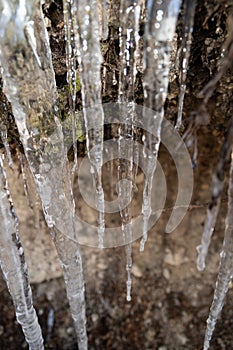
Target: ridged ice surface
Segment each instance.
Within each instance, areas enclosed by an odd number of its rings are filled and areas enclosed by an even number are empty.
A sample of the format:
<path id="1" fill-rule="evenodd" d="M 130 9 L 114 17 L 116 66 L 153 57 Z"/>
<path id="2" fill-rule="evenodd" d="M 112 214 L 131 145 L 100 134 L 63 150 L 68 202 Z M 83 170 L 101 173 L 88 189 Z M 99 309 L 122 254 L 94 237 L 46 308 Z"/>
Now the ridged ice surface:
<path id="1" fill-rule="evenodd" d="M 70 111 L 69 111 L 71 118 L 71 123 L 70 127 L 72 131 L 72 135 L 74 156 L 74 160 L 73 173 L 74 173 L 77 167 L 77 151 L 76 128 L 75 113 L 76 91 L 76 81 L 77 77 L 76 70 L 76 65 L 77 55 L 75 41 L 75 30 L 76 20 L 73 14 L 74 8 L 74 1 L 64 0 L 63 3 L 64 20 L 65 26 L 66 55 L 67 75 L 67 79 L 69 90 L 69 103 Z"/>
<path id="2" fill-rule="evenodd" d="M 96 189 L 96 207 L 98 211 L 98 231 L 99 247 L 103 249 L 103 240 L 105 228 L 104 209 L 104 193 L 101 179 L 103 159 L 103 131 L 104 115 L 102 106 L 101 91 L 101 83 L 100 72 L 102 60 L 99 38 L 99 31 L 98 8 L 96 0 L 74 0 L 75 5 L 73 13 L 77 22 L 75 31 L 76 45 L 79 64 L 80 79 L 82 87 L 82 93 L 83 113 L 85 121 L 86 131 L 86 141 L 89 159 Z"/>
<path id="3" fill-rule="evenodd" d="M 32 293 L 29 280 L 27 265 L 25 261 L 24 250 L 19 238 L 18 223 L 18 219 L 15 212 L 8 187 L 2 156 L 0 153 L 0 223 L 0 265 L 15 307 L 16 317 L 21 326 L 30 349 L 35 350 L 44 349 L 42 335 L 35 309 L 33 308 Z"/>
<path id="4" fill-rule="evenodd" d="M 1 1 L 0 59 L 5 92 L 9 101 L 10 101 L 25 153 L 41 199 L 46 221 L 53 234 L 54 240 L 63 269 L 72 316 L 76 327 L 79 349 L 87 349 L 85 307 L 83 283 L 82 264 L 77 245 L 72 251 L 73 255 L 66 259 L 67 254 L 64 248 L 62 236 L 68 242 L 76 237 L 74 222 L 74 207 L 67 161 L 66 150 L 64 146 L 62 130 L 56 117 L 57 110 L 56 105 L 56 89 L 55 78 L 52 64 L 48 38 L 41 12 L 40 1 Z M 78 272 L 72 276 L 74 269 Z"/>
<path id="5" fill-rule="evenodd" d="M 147 120 L 147 116 L 146 109 L 143 117 L 148 130 L 152 130 L 152 134 L 148 133 L 145 137 L 144 142 L 146 170 L 145 175 L 142 210 L 143 216 L 143 235 L 140 246 L 140 251 L 144 251 L 144 246 L 147 239 L 148 224 L 151 213 L 151 194 L 153 177 L 156 167 L 156 162 L 161 139 L 161 126 L 164 115 L 164 104 L 167 96 L 168 82 L 170 63 L 170 44 L 174 35 L 181 2 L 177 0 L 163 1 L 149 0 L 147 4 L 147 20 L 145 25 L 144 46 L 144 80 L 143 84 L 144 90 L 144 105 L 154 111 L 154 117 Z"/>

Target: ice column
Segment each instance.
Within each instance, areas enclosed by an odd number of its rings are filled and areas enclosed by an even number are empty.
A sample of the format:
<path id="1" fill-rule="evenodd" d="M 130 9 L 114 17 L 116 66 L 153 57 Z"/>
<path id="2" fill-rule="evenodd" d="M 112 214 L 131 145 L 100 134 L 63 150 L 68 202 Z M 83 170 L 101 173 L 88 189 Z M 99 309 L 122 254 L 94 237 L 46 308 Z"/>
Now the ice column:
<path id="1" fill-rule="evenodd" d="M 53 235 L 54 242 L 56 246 L 63 270 L 71 312 L 75 325 L 79 348 L 83 350 L 87 349 L 86 323 L 85 310 L 84 285 L 81 259 L 78 246 L 73 240 L 77 238 L 74 223 L 74 205 L 67 159 L 67 151 L 64 147 L 62 129 L 57 117 L 58 111 L 56 104 L 57 97 L 55 79 L 52 63 L 48 37 L 41 11 L 40 1 L 27 0 L 12 1 L 0 0 L 1 15 L 0 20 L 1 25 L 0 34 L 0 59 L 5 93 L 11 104 L 23 147 L 40 196 L 46 221 Z"/>
<path id="2" fill-rule="evenodd" d="M 83 113 L 85 121 L 86 131 L 86 138 L 88 154 L 90 160 L 92 172 L 96 189 L 96 207 L 98 211 L 98 233 L 99 247 L 103 249 L 103 243 L 105 227 L 104 210 L 104 193 L 102 185 L 103 144 L 103 133 L 104 115 L 102 106 L 101 91 L 101 83 L 100 72 L 102 60 L 99 38 L 98 6 L 96 0 L 75 0 L 73 14 L 77 21 L 77 25 L 75 29 L 76 47 L 78 56 L 80 77 L 82 88 Z"/>
<path id="3" fill-rule="evenodd" d="M 147 19 L 145 27 L 144 44 L 144 81 L 143 85 L 144 89 L 144 106 L 151 109 L 155 112 L 153 118 L 147 118 L 147 111 L 145 108 L 143 118 L 148 130 L 152 130 L 152 133 L 147 133 L 144 139 L 145 161 L 145 178 L 143 194 L 143 203 L 142 207 L 143 219 L 143 235 L 140 246 L 140 251 L 144 251 L 144 246 L 147 239 L 148 224 L 151 213 L 151 194 L 153 177 L 156 167 L 156 162 L 161 139 L 161 126 L 164 114 L 164 105 L 167 95 L 168 83 L 170 64 L 170 45 L 175 32 L 177 19 L 179 13 L 181 1 L 177 0 L 164 1 L 148 0 L 147 5 Z"/>
<path id="4" fill-rule="evenodd" d="M 30 349 L 35 350 L 44 349 L 41 329 L 38 323 L 36 312 L 33 306 L 31 286 L 30 286 L 27 265 L 25 261 L 24 251 L 19 237 L 18 224 L 18 219 L 15 212 L 8 187 L 6 176 L 3 163 L 2 155 L 0 152 L 0 223 L 0 265 L 15 307 L 16 315 L 17 320 L 21 326 Z"/>

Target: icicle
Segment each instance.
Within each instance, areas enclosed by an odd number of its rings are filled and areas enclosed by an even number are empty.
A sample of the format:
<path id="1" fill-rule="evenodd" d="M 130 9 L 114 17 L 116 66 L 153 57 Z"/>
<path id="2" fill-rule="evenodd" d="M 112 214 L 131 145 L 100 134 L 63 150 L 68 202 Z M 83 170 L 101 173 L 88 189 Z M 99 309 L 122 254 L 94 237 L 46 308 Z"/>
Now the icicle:
<path id="1" fill-rule="evenodd" d="M 51 337 L 52 332 L 54 325 L 54 310 L 52 307 L 49 311 L 49 313 L 47 319 L 47 333 L 46 342 L 49 342 Z"/>
<path id="2" fill-rule="evenodd" d="M 74 220 L 74 205 L 71 187 L 67 157 L 67 151 L 64 146 L 62 128 L 56 116 L 58 110 L 56 106 L 56 86 L 49 45 L 48 36 L 41 11 L 40 1 L 10 1 L 4 0 L 0 20 L 2 26 L 0 32 L 0 61 L 3 68 L 2 73 L 5 93 L 11 103 L 13 112 L 27 159 L 40 196 L 46 221 L 51 230 L 59 232 L 54 235 L 54 240 L 61 263 L 66 281 L 66 287 L 80 350 L 87 350 L 87 345 L 84 288 L 74 291 L 74 286 L 84 285 L 81 260 L 76 243 L 76 251 L 72 250 L 73 255 L 66 259 L 66 248 L 63 244 L 62 237 L 72 245 L 72 239 L 76 239 L 76 234 Z M 76 268 L 77 273 L 71 275 Z M 30 30 L 27 29 L 30 23 Z M 67 250 L 69 245 L 67 242 Z"/>
<path id="3" fill-rule="evenodd" d="M 101 0 L 101 22 L 100 20 L 101 26 L 101 36 L 102 40 L 107 40 L 108 36 L 108 4 L 107 0 Z"/>
<path id="4" fill-rule="evenodd" d="M 119 29 L 120 51 L 120 67 L 119 90 L 119 94 L 118 101 L 127 103 L 133 101 L 134 95 L 134 86 L 136 78 L 137 70 L 137 51 L 139 43 L 139 29 L 140 7 L 140 0 L 136 1 L 128 0 L 124 1 L 122 0 L 120 9 L 121 25 Z M 128 123 L 131 125 L 133 123 Z"/>
<path id="5" fill-rule="evenodd" d="M 233 275 L 233 151 L 231 154 L 231 161 L 230 176 L 228 192 L 228 210 L 226 219 L 224 240 L 222 253 L 221 254 L 220 268 L 217 280 L 212 304 L 207 322 L 207 327 L 205 337 L 204 346 L 204 350 L 208 350 L 210 341 L 219 315 L 222 309 L 226 293 L 227 293 L 229 283 Z"/>
<path id="6" fill-rule="evenodd" d="M 125 115 L 125 124 L 119 127 L 119 132 L 118 151 L 120 162 L 118 169 L 118 182 L 119 180 L 118 193 L 119 207 L 122 220 L 122 228 L 125 239 L 128 243 L 126 246 L 126 260 L 127 282 L 127 301 L 131 301 L 131 287 L 132 283 L 131 279 L 132 261 L 131 253 L 132 254 L 131 242 L 132 240 L 132 219 L 130 206 L 132 197 L 133 181 L 134 137 L 134 130 L 133 126 L 134 122 L 134 106 L 133 102 L 134 94 L 134 87 L 137 69 L 136 68 L 136 51 L 139 39 L 139 22 L 140 10 L 139 1 L 122 0 L 120 8 L 121 27 L 119 28 L 120 50 L 120 67 L 119 90 L 119 95 L 118 99 L 119 103 L 124 102 L 127 104 L 126 110 L 122 110 L 123 115 Z"/>
<path id="7" fill-rule="evenodd" d="M 147 12 L 148 18 L 145 26 L 144 45 L 144 91 L 145 107 L 152 109 L 154 112 L 154 118 L 150 118 L 147 122 L 147 113 L 145 108 L 143 117 L 147 125 L 147 129 L 153 131 L 153 138 L 151 134 L 145 136 L 144 144 L 146 167 L 145 180 L 144 184 L 142 212 L 143 214 L 143 236 L 140 245 L 140 251 L 144 251 L 144 246 L 147 239 L 148 224 L 151 213 L 151 195 L 153 176 L 156 168 L 156 164 L 161 136 L 161 125 L 164 114 L 164 105 L 167 94 L 169 70 L 170 52 L 170 44 L 173 38 L 180 7 L 180 0 L 163 1 L 149 0 L 147 4 Z"/>
<path id="8" fill-rule="evenodd" d="M 143 43 L 143 39 L 140 35 L 140 24 L 144 22 L 145 22 L 146 15 L 145 13 L 146 11 L 145 6 L 146 2 L 143 0 L 137 0 L 137 5 L 135 8 L 135 49 L 134 56 L 135 64 L 134 68 L 135 72 L 135 77 L 136 79 L 136 75 L 139 71 L 142 75 L 143 71 L 143 49 L 142 51 Z"/>
<path id="9" fill-rule="evenodd" d="M 103 79 L 102 88 L 102 94 L 105 94 L 106 92 L 106 84 L 107 72 L 107 68 L 103 63 L 102 81 Z"/>
<path id="10" fill-rule="evenodd" d="M 132 279 L 131 275 L 132 271 L 132 263 L 133 265 L 132 258 L 132 244 L 130 243 L 126 245 L 126 269 L 127 273 L 126 292 L 126 299 L 128 302 L 131 301 L 131 297 Z M 130 226 L 129 231 L 131 232 L 127 232 L 127 229 L 125 229 L 126 238 L 128 236 L 132 237 L 132 229 Z"/>
<path id="11" fill-rule="evenodd" d="M 74 0 L 63 0 L 63 7 L 65 27 L 66 52 L 67 77 L 67 80 L 69 88 L 69 99 L 71 122 L 71 126 L 73 142 L 74 161 L 74 165 L 72 171 L 73 175 L 77 167 L 77 151 L 76 128 L 75 112 L 76 92 L 76 61 L 77 57 L 75 43 L 75 39 L 74 28 L 76 25 L 76 19 L 72 12 L 74 8 Z"/>
<path id="12" fill-rule="evenodd" d="M 96 206 L 99 213 L 98 231 L 99 247 L 103 249 L 103 240 L 105 228 L 104 211 L 104 193 L 102 185 L 101 172 L 103 161 L 103 130 L 104 116 L 101 98 L 101 83 L 100 72 L 102 59 L 99 40 L 99 26 L 97 12 L 98 14 L 98 8 L 96 0 L 75 0 L 74 15 L 77 17 L 77 24 L 76 41 L 79 64 L 80 77 L 82 88 L 83 113 L 84 115 L 86 130 L 86 138 L 88 154 L 91 165 L 91 172 L 92 172 L 96 189 Z"/>
<path id="13" fill-rule="evenodd" d="M 134 41 L 133 39 L 134 47 L 134 53 L 132 63 L 133 67 L 133 71 L 131 71 L 131 78 L 133 82 L 131 90 L 135 89 L 137 75 L 139 72 L 142 73 L 143 68 L 143 52 L 142 48 L 140 44 L 140 40 L 141 38 L 139 34 L 140 28 L 140 19 L 143 20 L 142 15 L 145 10 L 145 3 L 143 0 L 139 0 L 134 3 Z M 140 137 L 140 133 L 138 129 L 134 124 L 139 124 L 139 120 L 141 119 L 141 115 L 139 115 L 134 109 L 134 120 L 132 124 L 133 126 L 133 136 L 135 140 L 134 144 L 133 153 L 133 174 L 132 178 L 134 190 L 136 189 L 136 178 L 138 169 L 139 159 L 139 149 Z"/>
<path id="14" fill-rule="evenodd" d="M 67 294 L 71 310 L 75 328 L 78 336 L 78 350 L 84 350 L 88 349 L 86 329 L 85 325 L 86 321 L 85 306 L 85 292 L 83 276 L 82 261 L 80 253 L 77 242 L 74 241 L 59 231 L 55 225 L 52 230 L 54 242 L 56 247 L 61 264 L 63 270 L 64 278 L 66 285 Z"/>
<path id="15" fill-rule="evenodd" d="M 6 155 L 8 162 L 9 167 L 13 168 L 13 161 L 11 155 L 11 153 L 9 145 L 7 138 L 7 130 L 6 126 L 2 123 L 0 123 L 0 135 L 5 149 Z"/>
<path id="16" fill-rule="evenodd" d="M 207 215 L 205 221 L 203 233 L 201 243 L 202 244 L 197 247 L 198 256 L 197 261 L 197 267 L 199 271 L 203 271 L 205 268 L 205 262 L 212 235 L 213 234 L 216 221 L 220 206 L 220 199 L 218 199 L 216 203 L 212 206 L 209 206 L 207 210 Z"/>
<path id="17" fill-rule="evenodd" d="M 233 118 L 230 119 L 228 126 L 228 131 L 220 151 L 219 160 L 217 165 L 216 170 L 213 176 L 211 188 L 212 192 L 212 197 L 211 202 L 207 210 L 207 216 L 205 222 L 204 229 L 202 237 L 201 245 L 197 247 L 198 254 L 197 263 L 197 267 L 199 271 L 204 270 L 205 266 L 205 261 L 209 246 L 216 222 L 221 202 L 221 196 L 224 182 L 226 165 L 228 164 L 230 158 L 233 141 Z"/>
<path id="18" fill-rule="evenodd" d="M 119 155 L 121 159 L 118 168 L 118 197 L 120 213 L 122 221 L 122 229 L 124 236 L 126 242 L 131 242 L 126 245 L 126 258 L 127 282 L 127 301 L 131 301 L 131 281 L 132 259 L 131 255 L 132 229 L 132 225 L 131 206 L 133 183 L 133 137 L 128 139 L 126 137 L 123 131 L 123 136 L 120 136 L 118 150 Z M 131 128 L 132 131 L 132 125 Z"/>
<path id="19" fill-rule="evenodd" d="M 8 186 L 1 153 L 0 154 L 0 219 L 1 223 L 0 228 L 0 264 L 10 293 L 12 297 L 16 312 L 16 316 L 17 320 L 21 326 L 30 349 L 34 350 L 44 349 L 41 329 L 38 323 L 36 312 L 33 306 L 32 295 L 29 279 L 27 266 L 25 260 L 23 248 L 19 238 L 18 225 L 18 219 L 15 213 Z"/>
<path id="20" fill-rule="evenodd" d="M 131 243 L 127 243 L 126 248 L 126 260 L 127 282 L 127 301 L 131 301 L 131 281 L 132 259 L 131 255 L 132 251 L 131 245 L 132 239 L 132 222 L 131 209 L 130 207 L 132 198 L 133 180 L 133 138 L 127 139 L 123 131 L 123 136 L 120 136 L 118 147 L 118 152 L 120 157 L 118 169 L 118 194 L 119 208 L 122 221 L 122 229 L 125 241 Z M 125 129 L 129 128 L 129 124 Z M 132 125 L 131 128 L 132 131 Z"/>
<path id="21" fill-rule="evenodd" d="M 192 39 L 193 26 L 194 22 L 194 17 L 196 5 L 196 0 L 188 0 L 184 2 L 184 16 L 183 33 L 181 39 L 182 40 L 181 45 L 181 58 L 180 81 L 180 88 L 178 108 L 178 112 L 176 124 L 176 128 L 179 129 L 182 125 L 182 121 L 183 105 L 186 88 L 186 81 L 187 73 L 189 62 Z"/>

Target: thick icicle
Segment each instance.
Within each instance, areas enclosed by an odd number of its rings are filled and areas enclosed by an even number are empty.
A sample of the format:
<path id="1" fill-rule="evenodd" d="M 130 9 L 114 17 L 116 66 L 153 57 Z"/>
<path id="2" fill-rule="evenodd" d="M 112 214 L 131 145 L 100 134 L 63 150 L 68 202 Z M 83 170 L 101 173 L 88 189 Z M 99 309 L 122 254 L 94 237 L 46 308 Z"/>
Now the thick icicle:
<path id="1" fill-rule="evenodd" d="M 104 194 L 101 177 L 103 160 L 103 130 L 104 116 L 101 97 L 101 82 L 100 73 L 102 58 L 100 47 L 99 38 L 98 5 L 96 0 L 74 0 L 75 4 L 73 14 L 77 20 L 77 29 L 75 33 L 79 65 L 80 78 L 82 87 L 83 112 L 85 121 L 86 131 L 86 138 L 88 154 L 91 165 L 91 171 L 93 175 L 96 189 L 96 206 L 99 213 L 98 231 L 99 247 L 103 249 L 103 240 L 105 228 L 104 211 Z"/>
<path id="2" fill-rule="evenodd" d="M 152 130 L 152 134 L 147 134 L 144 140 L 144 144 L 146 167 L 143 195 L 143 203 L 142 207 L 143 219 L 143 236 L 140 245 L 140 251 L 144 251 L 144 246 L 147 239 L 148 224 L 151 213 L 151 194 L 153 177 L 156 167 L 156 163 L 161 137 L 161 126 L 164 114 L 164 105 L 167 94 L 170 57 L 170 44 L 173 38 L 175 31 L 177 18 L 179 13 L 181 1 L 177 0 L 163 1 L 149 0 L 147 4 L 147 21 L 145 26 L 144 45 L 144 84 L 143 82 L 144 91 L 145 107 L 152 109 L 154 112 L 154 118 L 147 119 L 146 108 L 143 117 L 147 126 L 147 130 Z"/>
<path id="3" fill-rule="evenodd" d="M 74 161 L 74 165 L 72 171 L 73 174 L 77 167 L 77 150 L 76 129 L 75 113 L 76 91 L 76 62 L 77 58 L 75 42 L 75 37 L 74 28 L 76 25 L 76 19 L 72 12 L 73 12 L 74 8 L 74 0 L 63 0 L 63 7 L 65 27 L 66 53 L 67 76 L 67 80 L 69 88 L 69 99 L 71 122 L 71 126 L 73 143 Z"/>
<path id="4" fill-rule="evenodd" d="M 139 1 L 123 0 L 121 2 L 120 11 L 121 25 L 119 29 L 120 51 L 119 97 L 118 98 L 119 103 L 126 103 L 127 107 L 122 112 L 125 117 L 125 124 L 119 126 L 119 133 L 118 150 L 119 156 L 118 179 L 119 183 L 118 192 L 119 207 L 122 220 L 122 228 L 124 236 L 127 242 L 131 242 L 126 245 L 127 297 L 127 301 L 131 301 L 131 287 L 132 283 L 131 279 L 132 261 L 132 249 L 131 245 L 132 237 L 132 229 L 131 204 L 133 184 L 134 135 L 134 130 L 133 126 L 134 122 L 134 105 L 133 101 L 134 97 L 134 87 L 136 76 L 136 50 L 138 46 L 139 36 L 139 26 L 140 8 Z"/>
<path id="5" fill-rule="evenodd" d="M 67 294 L 71 310 L 75 328 L 78 336 L 78 350 L 88 350 L 86 329 L 85 325 L 86 321 L 85 306 L 85 289 L 83 276 L 82 263 L 81 255 L 77 243 L 68 237 L 62 232 L 54 225 L 52 231 L 54 242 L 60 259 L 67 291 Z"/>
<path id="6" fill-rule="evenodd" d="M 24 251 L 19 237 L 18 226 L 18 219 L 16 215 L 10 195 L 3 163 L 2 155 L 0 152 L 0 223 L 0 264 L 10 293 L 12 297 L 15 308 L 17 320 L 21 326 L 30 349 L 35 350 L 44 349 L 41 329 L 38 323 L 36 312 L 33 306 L 32 295 L 29 279 L 27 266 L 25 260 Z"/>
<path id="7" fill-rule="evenodd" d="M 183 105 L 186 88 L 186 80 L 189 62 L 192 39 L 193 26 L 194 22 L 194 17 L 196 5 L 196 0 L 185 0 L 184 3 L 184 16 L 183 33 L 181 39 L 181 49 L 180 47 L 181 52 L 180 57 L 181 61 L 180 74 L 180 88 L 178 108 L 178 112 L 176 124 L 176 128 L 179 129 L 182 125 L 182 121 Z"/>
<path id="8" fill-rule="evenodd" d="M 230 119 L 228 126 L 228 131 L 220 151 L 219 160 L 215 172 L 213 176 L 211 188 L 212 194 L 212 198 L 207 210 L 207 214 L 204 227 L 201 243 L 197 248 L 198 254 L 197 263 L 197 267 L 199 271 L 204 270 L 206 257 L 210 243 L 211 239 L 215 226 L 221 202 L 221 197 L 225 176 L 225 170 L 230 158 L 233 141 L 233 118 Z"/>
<path id="9" fill-rule="evenodd" d="M 233 273 L 233 151 L 231 154 L 231 164 L 229 185 L 228 192 L 228 209 L 225 226 L 225 233 L 224 238 L 223 249 L 221 255 L 220 268 L 216 284 L 213 301 L 211 307 L 209 316 L 207 322 L 207 327 L 205 337 L 204 346 L 204 350 L 208 350 L 210 341 L 219 315 L 222 309 L 226 293 L 227 293 L 230 280 L 232 279 Z"/>
<path id="10" fill-rule="evenodd" d="M 56 102 L 56 88 L 54 72 L 52 67 L 51 54 L 49 47 L 49 42 L 41 11 L 40 1 L 14 1 L 0 0 L 1 13 L 0 21 L 2 26 L 0 32 L 0 61 L 3 68 L 2 73 L 5 91 L 8 99 L 11 103 L 14 115 L 26 156 L 40 196 L 47 224 L 53 232 L 54 242 L 56 246 L 66 281 L 66 287 L 80 350 L 87 349 L 84 288 L 79 288 L 75 291 L 75 286 L 83 286 L 82 264 L 77 245 L 68 259 L 62 237 L 73 245 L 72 239 L 76 239 L 76 234 L 74 222 L 74 206 L 69 173 L 66 150 L 64 146 L 61 126 L 56 116 L 57 111 Z M 71 275 L 75 269 L 75 276 Z"/>

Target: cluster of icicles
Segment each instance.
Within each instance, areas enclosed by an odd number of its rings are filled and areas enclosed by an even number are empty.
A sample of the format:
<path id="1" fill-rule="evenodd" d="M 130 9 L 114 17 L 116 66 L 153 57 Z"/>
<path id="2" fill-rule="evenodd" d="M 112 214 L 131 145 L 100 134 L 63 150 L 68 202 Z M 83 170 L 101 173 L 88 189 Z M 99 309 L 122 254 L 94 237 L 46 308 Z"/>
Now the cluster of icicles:
<path id="1" fill-rule="evenodd" d="M 81 256 L 76 242 L 77 234 L 74 219 L 74 204 L 71 183 L 71 177 L 57 104 L 57 92 L 48 37 L 39 0 L 0 0 L 0 62 L 4 91 L 10 103 L 28 164 L 36 185 L 42 204 L 44 215 L 54 241 L 63 270 L 71 312 L 74 321 L 79 349 L 84 350 L 88 347 L 86 328 L 84 284 Z M 133 113 L 136 73 L 143 68 L 144 105 L 156 112 L 148 127 L 154 131 L 156 138 L 151 140 L 150 135 L 144 136 L 144 147 L 146 151 L 147 163 L 145 174 L 142 211 L 143 217 L 143 233 L 139 250 L 143 251 L 147 238 L 148 224 L 151 213 L 151 189 L 161 137 L 161 126 L 164 115 L 164 105 L 168 90 L 171 45 L 176 29 L 176 23 L 182 5 L 183 23 L 183 33 L 180 43 L 180 90 L 178 114 L 176 128 L 180 128 L 182 124 L 182 112 L 191 42 L 196 1 L 190 0 L 160 0 L 121 0 L 120 9 L 119 44 L 119 85 L 118 103 L 126 103 L 131 107 L 126 115 L 125 125 L 120 127 L 118 145 L 120 153 L 132 162 L 121 161 L 118 171 L 118 180 L 132 179 L 131 184 L 122 180 L 118 190 L 119 206 L 122 222 L 122 230 L 128 242 L 132 241 L 131 223 L 132 219 L 129 203 L 132 194 L 133 180 L 135 169 L 133 165 L 138 154 L 133 145 Z M 101 177 L 103 142 L 104 113 L 101 98 L 101 69 L 102 61 L 100 38 L 106 39 L 108 35 L 108 11 L 107 2 L 103 0 L 98 4 L 96 0 L 63 0 L 64 17 L 66 37 L 67 79 L 70 91 L 70 110 L 73 138 L 74 156 L 74 173 L 77 163 L 75 112 L 76 84 L 76 62 L 78 61 L 82 91 L 83 113 L 86 130 L 87 149 L 96 188 L 96 207 L 98 211 L 98 246 L 102 249 L 105 229 L 104 206 L 104 194 Z M 0 153 L 0 264 L 15 306 L 17 320 L 21 325 L 30 349 L 44 349 L 41 331 L 32 302 L 32 296 L 23 249 L 19 236 L 18 221 L 11 198 L 4 166 L 4 157 Z M 224 243 L 218 280 L 207 326 L 204 349 L 207 350 L 217 318 L 221 310 L 233 270 L 233 241 L 232 228 L 233 206 L 232 190 L 233 182 L 233 155 L 230 173 L 228 210 Z M 220 205 L 224 169 L 232 150 L 230 134 L 224 142 L 221 160 L 218 164 L 216 174 L 213 179 L 213 198 L 208 210 L 201 246 L 199 248 L 198 269 L 204 269 L 205 259 Z M 232 49 L 229 41 L 223 62 L 216 77 L 200 93 L 205 104 L 210 97 L 217 82 L 230 64 L 228 58 Z M 132 268 L 131 243 L 127 243 L 126 247 L 127 293 L 127 300 L 131 300 L 131 272 Z M 1 136 L 9 166 L 12 162 L 5 127 L 1 119 Z M 141 19 L 146 17 L 143 41 L 143 52 L 140 44 L 139 26 Z M 101 7 L 101 21 L 97 18 L 98 6 Z M 132 141 L 129 147 L 125 147 L 125 138 Z M 94 109 L 95 113 L 88 113 L 89 108 Z M 90 134 L 90 124 L 95 126 Z M 96 152 L 90 152 L 94 146 Z"/>

